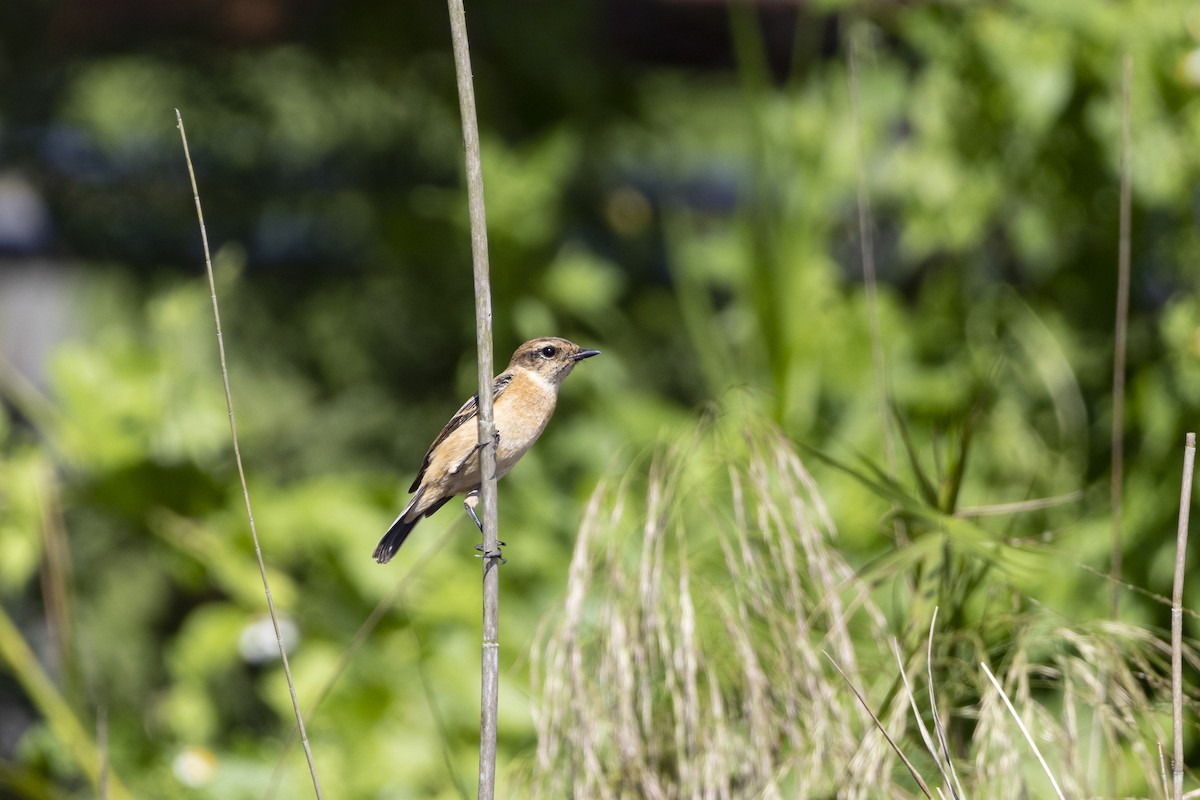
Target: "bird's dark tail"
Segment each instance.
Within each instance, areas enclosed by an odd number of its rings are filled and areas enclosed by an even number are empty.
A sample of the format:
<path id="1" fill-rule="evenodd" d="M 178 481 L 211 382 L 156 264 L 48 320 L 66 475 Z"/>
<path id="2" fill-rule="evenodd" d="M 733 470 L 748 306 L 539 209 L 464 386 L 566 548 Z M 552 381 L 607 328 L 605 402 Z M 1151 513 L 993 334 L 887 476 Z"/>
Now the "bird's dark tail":
<path id="1" fill-rule="evenodd" d="M 391 560 L 422 516 L 418 516 L 410 521 L 405 521 L 403 513 L 395 521 L 378 543 L 373 555 L 376 561 L 381 564 L 386 563 Z"/>
<path id="2" fill-rule="evenodd" d="M 392 559 L 417 523 L 421 518 L 429 516 L 439 509 L 449 500 L 451 496 L 443 497 L 415 515 L 411 520 L 406 521 L 405 518 L 418 502 L 424 489 L 421 489 L 387 531 L 378 544 L 373 555 L 376 561 L 381 564 L 386 563 Z"/>

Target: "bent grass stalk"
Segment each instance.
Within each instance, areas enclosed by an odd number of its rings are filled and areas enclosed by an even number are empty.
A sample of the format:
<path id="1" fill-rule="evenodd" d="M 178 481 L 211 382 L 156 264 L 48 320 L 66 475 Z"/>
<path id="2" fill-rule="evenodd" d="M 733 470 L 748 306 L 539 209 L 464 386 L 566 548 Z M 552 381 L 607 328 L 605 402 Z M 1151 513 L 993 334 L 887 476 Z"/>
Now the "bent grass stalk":
<path id="1" fill-rule="evenodd" d="M 932 800 L 932 795 L 924 779 L 919 772 L 896 743 L 888 732 L 885 725 L 881 722 L 859 690 L 849 679 L 833 657 L 826 652 L 825 656 L 846 681 L 849 687 L 861 705 L 870 716 L 876 728 L 884 737 L 888 744 L 900 759 L 925 796 Z M 923 725 L 921 732 L 925 733 Z M 919 714 L 916 718 L 920 720 Z"/>
<path id="2" fill-rule="evenodd" d="M 1057 797 L 1061 800 L 1066 800 L 1058 783 L 1036 743 L 1007 695 L 985 662 L 980 662 L 980 665 L 1019 728 L 1043 769 L 1053 788 Z"/>
<path id="3" fill-rule="evenodd" d="M 328 696 L 337 682 L 345 672 L 355 655 L 384 616 L 389 611 L 400 601 L 414 576 L 419 574 L 430 561 L 445 548 L 454 532 L 454 528 L 447 528 L 440 538 L 417 558 L 389 593 L 379 601 L 342 651 L 325 681 L 309 699 L 307 705 L 310 720 Z M 282 768 L 295 741 L 297 730 L 292 728 L 285 742 L 263 800 L 273 800 L 278 791 L 282 777 Z"/>
<path id="4" fill-rule="evenodd" d="M 308 738 L 274 604 L 254 518 L 240 450 L 216 290 L 211 256 L 193 164 L 190 155 L 181 113 L 176 108 L 176 115 L 189 176 L 202 240 L 206 272 L 210 290 L 218 349 L 234 455 L 259 571 L 289 693 L 315 795 L 321 800 L 322 793 L 310 744 Z"/>

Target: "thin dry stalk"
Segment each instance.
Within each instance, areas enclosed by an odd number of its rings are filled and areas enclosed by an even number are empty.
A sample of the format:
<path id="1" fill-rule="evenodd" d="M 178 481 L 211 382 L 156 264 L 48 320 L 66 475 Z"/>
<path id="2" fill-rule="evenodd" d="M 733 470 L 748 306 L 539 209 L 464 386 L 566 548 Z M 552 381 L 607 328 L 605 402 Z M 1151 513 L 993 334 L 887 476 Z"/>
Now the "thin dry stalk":
<path id="1" fill-rule="evenodd" d="M 40 501 L 44 554 L 42 589 L 48 624 L 54 641 L 56 658 L 68 675 L 73 674 L 66 669 L 76 661 L 70 647 L 74 637 L 70 599 L 71 573 L 69 548 L 57 482 L 53 469 L 45 462 L 39 464 L 33 483 Z"/>
<path id="2" fill-rule="evenodd" d="M 682 677 L 679 697 L 680 705 L 676 710 L 675 739 L 680 758 L 680 779 L 682 791 L 688 796 L 698 796 L 700 788 L 700 776 L 698 766 L 704 762 L 698 753 L 697 736 L 699 729 L 700 711 L 697 675 L 699 658 L 697 647 L 696 614 L 691 594 L 684 539 L 682 534 L 679 538 L 681 553 L 678 585 L 679 611 L 678 630 L 673 649 L 673 671 Z"/>
<path id="3" fill-rule="evenodd" d="M 932 799 L 932 795 L 924 779 L 889 734 L 886 728 L 871 708 L 860 691 L 849 679 L 833 657 L 826 653 L 826 657 L 834 667 L 843 677 L 861 705 L 869 715 L 876 727 L 884 737 L 889 745 L 901 760 L 926 797 Z"/>
<path id="4" fill-rule="evenodd" d="M 308 739 L 273 600 L 253 514 L 245 473 L 241 456 L 221 324 L 211 256 L 197 183 L 180 111 L 176 109 L 177 123 L 180 133 L 194 200 L 202 240 L 206 271 L 209 284 L 220 362 L 234 455 L 259 571 L 289 693 L 315 794 L 319 800 L 323 797 L 310 744 Z"/>
<path id="5" fill-rule="evenodd" d="M 361 625 L 340 655 L 324 683 L 310 698 L 307 705 L 310 716 L 315 714 L 347 668 L 355 655 L 384 616 L 402 597 L 411 579 L 422 572 L 427 563 L 445 547 L 454 532 L 448 528 L 437 541 L 409 566 L 408 570 L 388 595 L 379 601 L 368 617 Z M 291 729 L 272 775 L 264 800 L 272 800 L 278 791 L 283 774 L 283 766 L 296 738 L 296 729 Z"/>
<path id="6" fill-rule="evenodd" d="M 1127 581 L 1122 581 L 1118 583 L 1123 590 L 1136 594 L 1169 609 L 1171 605 L 1171 598 L 1165 595 L 1154 592 Z M 1111 577 L 1108 573 L 1077 561 L 1073 566 L 1107 581 L 1111 581 Z M 1194 620 L 1200 620 L 1200 613 L 1192 609 L 1183 608 L 1181 613 Z"/>
<path id="7" fill-rule="evenodd" d="M 1125 54 L 1122 65 L 1122 92 L 1120 178 L 1120 207 L 1118 261 L 1118 278 L 1113 369 L 1111 451 L 1112 455 L 1110 492 L 1111 516 L 1111 555 L 1110 574 L 1113 579 L 1111 599 L 1111 619 L 1118 619 L 1120 596 L 1120 582 L 1122 574 L 1122 553 L 1121 520 L 1123 485 L 1123 462 L 1127 328 L 1129 299 L 1131 203 L 1130 172 L 1130 111 L 1131 55 Z"/>
<path id="8" fill-rule="evenodd" d="M 972 739 L 973 749 L 975 796 L 990 798 L 1002 798 L 1013 796 L 1013 789 L 1005 790 L 1006 784 L 1018 783 L 1012 777 L 1020 775 L 1020 769 L 1025 760 L 1025 755 L 1017 740 L 1012 737 L 1012 726 L 1008 723 L 1003 704 L 996 692 L 981 691 L 977 706 L 973 711 L 977 718 L 976 729 Z M 1027 789 L 1021 780 L 1017 796 L 1028 795 Z"/>
<path id="9" fill-rule="evenodd" d="M 1005 516 L 1055 507 L 1081 500 L 1084 496 L 1083 490 L 1077 490 L 1046 498 L 1038 498 L 1030 500 L 961 508 L 954 511 L 953 517 L 967 519 L 991 516 Z"/>
<path id="10" fill-rule="evenodd" d="M 897 640 L 893 637 L 891 641 L 892 650 L 897 662 L 898 671 L 916 723 L 924 745 L 933 758 L 942 776 L 943 782 L 950 787 L 950 778 L 943 763 L 938 750 L 922 718 L 916 703 L 916 699 L 907 675 Z M 939 797 L 943 794 L 938 786 Z M 931 704 L 936 701 L 931 696 Z M 931 670 L 932 665 L 926 667 Z"/>
<path id="11" fill-rule="evenodd" d="M 1173 787 L 1175 800 L 1182 800 L 1183 771 L 1182 640 L 1182 602 L 1190 509 L 1196 448 L 1196 436 L 1194 432 L 1188 432 L 1186 438 L 1178 521 L 1176 553 L 1171 615 L 1172 629 L 1171 659 L 1173 731 Z"/>
<path id="12" fill-rule="evenodd" d="M 933 637 L 939 607 L 935 606 L 931 621 L 927 649 L 928 692 L 937 740 L 936 744 L 921 716 L 916 704 L 915 696 L 910 685 L 897 640 L 893 637 L 890 641 L 893 654 L 896 660 L 899 673 L 924 745 L 934 759 L 945 784 L 954 798 L 961 798 L 965 796 L 950 754 L 940 717 L 937 710 L 937 699 L 933 679 Z M 939 786 L 938 793 L 943 795 Z"/>
<path id="13" fill-rule="evenodd" d="M 1062 706 L 1061 735 L 1064 745 L 1062 749 L 1064 763 L 1063 776 L 1066 787 L 1064 791 L 1073 796 L 1078 796 L 1082 793 L 1073 779 L 1078 773 L 1077 755 L 1080 746 L 1075 683 L 1074 676 L 1068 672 L 1060 672 L 1062 688 Z"/>
<path id="14" fill-rule="evenodd" d="M 494 796 L 495 784 L 499 678 L 499 570 L 502 560 L 499 556 L 494 442 L 496 433 L 493 415 L 492 317 L 485 205 L 481 155 L 465 12 L 462 0 L 448 0 L 448 5 L 463 134 L 465 170 L 470 221 L 476 316 L 478 387 L 478 441 L 485 444 L 480 451 L 482 521 L 483 525 L 483 597 L 479 783 L 478 798 L 489 800 Z"/>
<path id="15" fill-rule="evenodd" d="M 984 661 L 979 663 L 1007 708 L 1037 758 L 1054 789 L 1055 793 L 1061 800 L 1066 800 L 1057 782 L 1041 752 L 1009 698 Z"/>
<path id="16" fill-rule="evenodd" d="M 1165 797 L 1172 797 L 1171 783 L 1168 781 L 1166 768 L 1165 755 L 1163 751 L 1161 739 L 1156 742 L 1159 763 L 1161 784 L 1162 790 Z"/>
<path id="17" fill-rule="evenodd" d="M 931 617 L 929 634 L 927 644 L 927 667 L 928 689 L 932 717 L 942 757 L 952 779 L 952 783 L 948 782 L 948 786 L 956 799 L 964 796 L 953 762 L 945 736 L 944 728 L 938 710 L 937 697 L 933 677 L 933 644 L 938 610 L 936 606 Z"/>
<path id="18" fill-rule="evenodd" d="M 445 767 L 461 800 L 468 800 L 469 795 L 456 769 L 450 746 L 450 738 L 447 725 L 441 712 L 428 670 L 420 636 L 416 627 L 409 625 L 408 629 L 413 642 L 416 659 L 416 667 L 424 696 L 438 733 L 439 744 Z"/>

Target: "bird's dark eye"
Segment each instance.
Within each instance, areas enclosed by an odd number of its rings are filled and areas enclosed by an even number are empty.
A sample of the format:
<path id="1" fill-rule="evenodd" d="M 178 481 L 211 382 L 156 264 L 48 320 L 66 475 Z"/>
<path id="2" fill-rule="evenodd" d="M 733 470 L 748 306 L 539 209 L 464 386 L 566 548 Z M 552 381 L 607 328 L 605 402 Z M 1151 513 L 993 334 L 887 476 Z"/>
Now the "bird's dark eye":
<path id="1" fill-rule="evenodd" d="M 557 349 L 553 346 L 546 346 L 540 350 L 541 355 L 547 358 L 552 358 L 558 353 Z"/>

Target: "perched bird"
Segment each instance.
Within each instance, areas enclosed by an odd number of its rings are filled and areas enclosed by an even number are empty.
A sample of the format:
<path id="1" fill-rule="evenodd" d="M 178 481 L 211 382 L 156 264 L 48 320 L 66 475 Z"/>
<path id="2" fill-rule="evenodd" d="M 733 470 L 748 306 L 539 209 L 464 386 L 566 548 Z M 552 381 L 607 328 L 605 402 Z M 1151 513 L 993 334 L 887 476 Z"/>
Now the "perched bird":
<path id="1" fill-rule="evenodd" d="M 503 477 L 527 451 L 543 432 L 555 408 L 559 386 L 579 361 L 598 355 L 600 351 L 583 349 L 566 339 L 548 337 L 529 340 L 516 349 L 507 368 L 493 382 L 493 414 L 497 432 L 496 478 Z M 416 493 L 380 541 L 373 554 L 376 562 L 385 563 L 392 558 L 420 519 L 431 515 L 457 494 L 467 493 L 465 504 L 476 524 L 481 524 L 473 511 L 481 481 L 477 419 L 478 399 L 476 394 L 462 406 L 434 440 L 409 491 Z"/>

